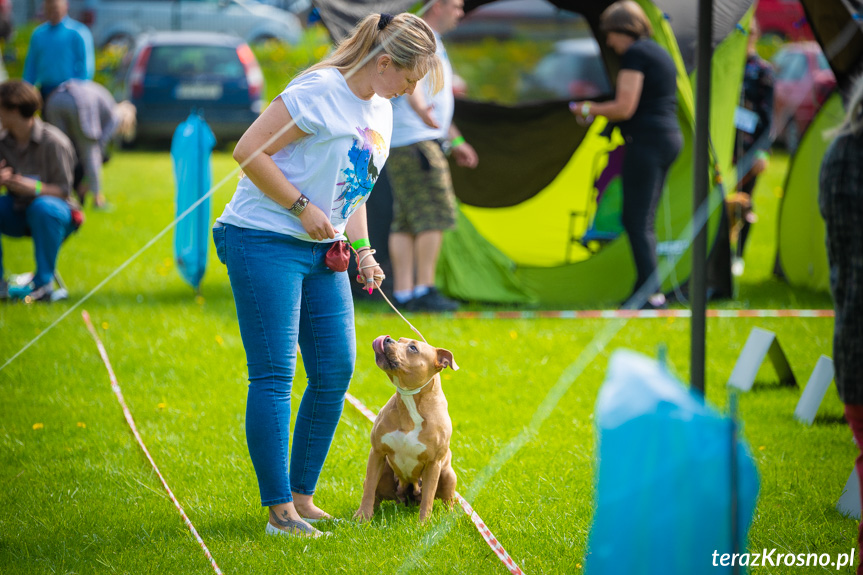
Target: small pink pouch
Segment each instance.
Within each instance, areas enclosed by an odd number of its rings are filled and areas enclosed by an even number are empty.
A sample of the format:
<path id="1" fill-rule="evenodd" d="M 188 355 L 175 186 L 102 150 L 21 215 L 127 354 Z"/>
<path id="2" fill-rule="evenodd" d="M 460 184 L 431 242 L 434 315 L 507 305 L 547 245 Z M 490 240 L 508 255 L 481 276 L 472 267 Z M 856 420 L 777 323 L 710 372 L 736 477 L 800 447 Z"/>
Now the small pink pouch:
<path id="1" fill-rule="evenodd" d="M 333 243 L 332 247 L 328 251 L 325 256 L 325 262 L 328 268 L 336 272 L 342 272 L 347 271 L 350 258 L 350 249 L 346 241 L 338 241 Z"/>

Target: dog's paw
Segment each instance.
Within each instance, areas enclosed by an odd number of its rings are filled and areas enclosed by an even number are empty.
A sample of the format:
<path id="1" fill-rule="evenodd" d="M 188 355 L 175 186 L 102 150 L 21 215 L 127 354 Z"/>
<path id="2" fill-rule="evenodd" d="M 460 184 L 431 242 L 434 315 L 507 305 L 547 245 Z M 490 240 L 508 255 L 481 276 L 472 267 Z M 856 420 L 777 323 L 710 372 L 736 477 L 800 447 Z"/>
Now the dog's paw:
<path id="1" fill-rule="evenodd" d="M 355 513 L 353 517 L 356 520 L 361 523 L 368 521 L 372 518 L 373 514 L 373 510 L 364 510 L 363 508 L 359 508 Z"/>

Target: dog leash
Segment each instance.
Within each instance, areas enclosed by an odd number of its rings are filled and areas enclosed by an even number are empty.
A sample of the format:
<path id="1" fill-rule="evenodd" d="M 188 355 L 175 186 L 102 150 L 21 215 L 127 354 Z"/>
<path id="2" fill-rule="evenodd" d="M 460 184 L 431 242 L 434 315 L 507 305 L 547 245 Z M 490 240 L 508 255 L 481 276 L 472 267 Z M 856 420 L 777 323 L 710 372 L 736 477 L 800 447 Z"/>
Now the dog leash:
<path id="1" fill-rule="evenodd" d="M 417 328 L 412 325 L 411 322 L 406 319 L 393 304 L 382 290 L 378 287 L 378 291 L 383 298 L 400 318 L 405 321 L 410 328 L 421 338 L 424 343 L 428 343 L 424 337 Z"/>
<path id="2" fill-rule="evenodd" d="M 377 252 L 370 248 L 361 258 L 356 249 L 351 248 L 356 256 L 358 273 L 357 278 L 357 282 L 366 286 L 373 284 L 386 302 L 392 309 L 420 338 L 424 343 L 428 343 L 420 331 L 403 316 L 381 289 L 381 282 L 385 279 L 385 275 L 375 276 L 371 278 L 364 278 L 360 274 L 362 270 L 371 267 L 377 267 L 380 265 L 376 263 L 373 265 L 363 266 L 362 263 L 366 257 L 372 256 Z M 372 287 L 368 287 L 371 295 Z"/>

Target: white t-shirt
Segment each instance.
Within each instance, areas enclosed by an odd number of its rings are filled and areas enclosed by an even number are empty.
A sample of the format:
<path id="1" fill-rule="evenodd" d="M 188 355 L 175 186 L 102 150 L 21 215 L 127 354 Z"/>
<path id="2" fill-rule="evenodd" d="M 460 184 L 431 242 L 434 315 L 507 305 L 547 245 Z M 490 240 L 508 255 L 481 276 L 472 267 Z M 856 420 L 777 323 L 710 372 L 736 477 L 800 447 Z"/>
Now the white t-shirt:
<path id="1" fill-rule="evenodd" d="M 453 71 L 440 35 L 435 33 L 437 47 L 436 53 L 443 65 L 443 73 L 444 81 L 442 89 L 436 94 L 432 95 L 426 78 L 421 80 L 416 89 L 424 89 L 426 103 L 435 105 L 432 114 L 440 127 L 435 129 L 426 125 L 410 105 L 406 95 L 393 99 L 394 123 L 392 139 L 392 147 L 401 147 L 422 141 L 446 138 L 453 117 L 454 107 L 453 84 Z"/>
<path id="2" fill-rule="evenodd" d="M 316 206 L 328 214 L 336 233 L 336 240 L 344 239 L 344 229 L 349 216 L 366 201 L 389 154 L 393 118 L 390 101 L 375 95 L 369 100 L 362 100 L 350 90 L 343 75 L 336 68 L 325 68 L 302 75 L 292 80 L 280 96 L 298 127 L 309 135 L 299 139 L 272 155 L 272 159 L 288 180 Z M 307 241 L 312 241 L 296 216 L 261 192 L 248 177 L 242 177 L 234 195 L 217 221 L 239 227 L 271 231 L 288 235 Z"/>

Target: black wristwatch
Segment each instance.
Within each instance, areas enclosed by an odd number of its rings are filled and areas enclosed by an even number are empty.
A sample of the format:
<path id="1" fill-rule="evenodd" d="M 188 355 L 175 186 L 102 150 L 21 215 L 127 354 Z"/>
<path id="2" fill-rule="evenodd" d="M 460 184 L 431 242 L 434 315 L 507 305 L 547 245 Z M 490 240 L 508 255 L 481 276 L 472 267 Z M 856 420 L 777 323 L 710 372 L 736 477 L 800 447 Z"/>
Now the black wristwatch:
<path id="1" fill-rule="evenodd" d="M 306 196 L 301 194 L 299 198 L 289 209 L 290 212 L 299 217 L 304 210 L 308 206 L 309 200 Z"/>

